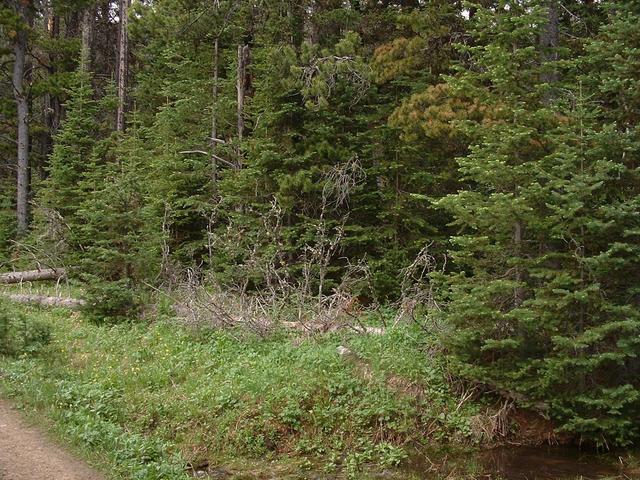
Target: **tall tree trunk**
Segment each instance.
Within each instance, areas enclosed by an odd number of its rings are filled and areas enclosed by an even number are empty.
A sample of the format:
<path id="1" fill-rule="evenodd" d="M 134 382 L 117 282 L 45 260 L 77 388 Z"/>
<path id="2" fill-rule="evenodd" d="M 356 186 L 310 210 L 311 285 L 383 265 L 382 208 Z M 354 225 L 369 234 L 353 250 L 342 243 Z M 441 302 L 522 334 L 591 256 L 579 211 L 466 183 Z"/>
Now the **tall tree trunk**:
<path id="1" fill-rule="evenodd" d="M 25 89 L 25 84 L 27 41 L 27 28 L 31 23 L 30 13 L 31 1 L 18 1 L 16 5 L 17 11 L 24 23 L 18 30 L 15 38 L 14 49 L 15 58 L 12 78 L 17 111 L 17 236 L 23 236 L 28 231 L 29 222 L 29 119 L 28 95 Z"/>
<path id="2" fill-rule="evenodd" d="M 81 27 L 81 46 L 80 69 L 83 72 L 90 72 L 91 56 L 91 43 L 94 14 L 93 8 L 89 6 L 82 12 Z"/>
<path id="3" fill-rule="evenodd" d="M 244 107 L 247 84 L 246 68 L 249 62 L 249 46 L 240 44 L 238 47 L 237 72 L 237 122 L 238 148 L 238 153 L 237 168 L 241 170 L 242 166 L 241 145 L 244 135 L 245 124 L 244 123 Z"/>
<path id="4" fill-rule="evenodd" d="M 548 19 L 546 24 L 540 35 L 539 43 L 541 52 L 541 61 L 542 71 L 540 77 L 541 83 L 545 83 L 552 84 L 558 82 L 558 73 L 554 66 L 545 65 L 551 62 L 555 62 L 559 59 L 557 49 L 559 42 L 559 21 L 557 0 L 548 0 Z M 522 285 L 525 279 L 525 273 L 523 269 L 520 265 L 516 265 L 515 270 L 515 281 L 517 285 L 514 290 L 514 303 L 515 307 L 519 307 L 524 299 L 524 292 Z M 514 225 L 514 233 L 515 255 L 520 258 L 523 256 L 522 247 L 524 226 L 521 220 L 517 220 Z M 554 95 L 549 91 L 543 96 L 543 102 L 546 106 L 550 105 Z M 517 196 L 517 188 L 515 193 Z"/>
<path id="5" fill-rule="evenodd" d="M 306 10 L 304 18 L 303 27 L 305 39 L 309 43 L 314 45 L 318 43 L 319 39 L 319 30 L 315 16 L 319 8 L 318 5 L 317 0 L 311 0 Z"/>
<path id="6" fill-rule="evenodd" d="M 80 37 L 79 27 L 80 29 L 80 18 L 79 9 L 71 9 L 65 16 L 65 22 L 64 20 L 65 28 L 65 38 L 69 39 L 76 38 Z"/>
<path id="7" fill-rule="evenodd" d="M 216 149 L 218 140 L 217 135 L 217 111 L 218 93 L 219 87 L 218 83 L 219 79 L 219 39 L 217 35 L 214 41 L 213 58 L 213 72 L 212 103 L 211 134 L 211 175 L 213 195 L 217 195 L 217 171 L 218 167 Z"/>
<path id="8" fill-rule="evenodd" d="M 44 127 L 40 134 L 40 161 L 38 164 L 38 172 L 40 179 L 45 179 L 45 163 L 48 156 L 51 151 L 52 144 L 51 131 L 51 98 L 49 92 L 44 92 L 42 106 L 42 118 Z M 50 2 L 44 1 L 42 5 L 44 36 L 49 38 L 53 14 L 53 10 Z M 51 58 L 44 49 L 38 53 L 44 58 L 48 58 L 47 74 L 50 76 L 52 73 Z"/>
<path id="9" fill-rule="evenodd" d="M 249 46 L 240 44 L 238 47 L 237 70 L 237 133 L 239 141 L 242 141 L 244 133 L 244 105 L 246 89 L 246 67 L 248 58 Z"/>
<path id="10" fill-rule="evenodd" d="M 514 307 L 519 307 L 524 299 L 524 291 L 522 287 L 522 283 L 524 279 L 524 275 L 523 270 L 520 265 L 516 265 L 515 270 L 515 281 L 517 284 L 514 290 Z M 523 225 L 520 220 L 519 220 L 515 222 L 514 231 L 515 254 L 518 258 L 522 256 Z"/>
<path id="11" fill-rule="evenodd" d="M 40 137 L 40 153 L 41 159 L 38 165 L 38 177 L 42 180 L 46 178 L 46 170 L 47 160 L 52 151 L 53 144 L 52 135 L 53 137 L 52 118 L 52 104 L 51 95 L 48 91 L 43 94 L 43 103 L 42 110 L 44 127 L 41 132 Z"/>
<path id="12" fill-rule="evenodd" d="M 43 118 L 45 127 L 43 130 L 41 138 L 41 150 L 42 160 L 39 165 L 39 175 L 41 179 L 46 178 L 46 167 L 48 162 L 48 158 L 52 151 L 53 145 L 53 137 L 56 133 L 59 122 L 59 99 L 54 95 L 49 92 L 45 92 L 43 98 Z M 46 37 L 55 40 L 59 34 L 59 18 L 54 11 L 50 1 L 46 3 L 44 10 L 43 21 Z M 56 56 L 53 52 L 49 52 L 47 73 L 50 77 L 56 73 L 55 63 L 56 61 Z"/>
<path id="13" fill-rule="evenodd" d="M 559 32 L 559 16 L 557 0 L 548 0 L 548 19 L 546 24 L 540 35 L 539 41 L 541 52 L 541 57 L 542 71 L 540 77 L 541 83 L 555 84 L 559 79 L 558 72 L 553 64 L 550 66 L 547 64 L 557 62 L 558 58 Z M 553 96 L 551 92 L 547 92 L 543 101 L 548 105 L 551 101 Z"/>
<path id="14" fill-rule="evenodd" d="M 120 26 L 119 31 L 118 65 L 117 68 L 117 85 L 118 103 L 116 119 L 116 131 L 124 131 L 125 126 L 124 117 L 126 106 L 127 94 L 126 96 L 128 69 L 128 14 L 129 0 L 120 0 L 119 5 Z"/>

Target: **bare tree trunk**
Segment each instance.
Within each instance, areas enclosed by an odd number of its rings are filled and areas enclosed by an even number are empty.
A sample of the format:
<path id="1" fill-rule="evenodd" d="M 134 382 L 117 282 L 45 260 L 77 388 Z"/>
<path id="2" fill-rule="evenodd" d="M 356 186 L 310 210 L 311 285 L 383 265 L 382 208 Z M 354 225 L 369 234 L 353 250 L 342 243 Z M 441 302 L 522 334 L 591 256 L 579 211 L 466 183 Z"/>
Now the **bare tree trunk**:
<path id="1" fill-rule="evenodd" d="M 25 84 L 27 41 L 27 34 L 26 27 L 31 24 L 30 15 L 31 2 L 20 0 L 17 4 L 17 11 L 25 25 L 18 29 L 15 39 L 14 50 L 15 58 L 12 77 L 14 93 L 17 109 L 17 233 L 19 237 L 25 235 L 28 229 L 29 222 L 29 116 L 28 95 L 25 89 Z"/>
<path id="2" fill-rule="evenodd" d="M 92 6 L 89 6 L 83 11 L 81 23 L 81 46 L 80 69 L 83 72 L 87 72 L 90 70 L 91 56 L 91 42 L 94 12 Z"/>
<path id="3" fill-rule="evenodd" d="M 41 150 L 42 160 L 39 165 L 39 175 L 41 179 L 46 179 L 46 167 L 48 162 L 48 158 L 52 151 L 53 145 L 53 137 L 57 130 L 59 110 L 59 100 L 49 92 L 45 92 L 43 99 L 43 118 L 45 127 L 43 130 L 41 138 Z M 59 34 L 59 19 L 53 9 L 51 2 L 47 2 L 44 11 L 43 21 L 46 36 L 51 39 L 56 39 Z M 49 65 L 47 69 L 48 75 L 51 76 L 56 73 L 55 65 L 55 54 L 50 52 L 48 56 Z"/>
<path id="4" fill-rule="evenodd" d="M 51 133 L 51 137 L 55 136 L 59 128 L 62 115 L 62 108 L 60 98 L 56 95 L 52 96 L 49 96 L 49 109 L 51 124 L 50 123 Z M 55 40 L 59 39 L 60 35 L 61 17 L 54 13 L 50 18 L 48 29 L 48 33 L 50 38 Z M 50 60 L 52 64 L 50 71 L 52 74 L 56 72 L 54 65 L 58 57 L 58 54 L 50 53 Z"/>
<path id="5" fill-rule="evenodd" d="M 242 45 L 238 45 L 237 62 L 237 133 L 239 141 L 242 141 L 244 130 L 244 120 L 243 115 L 245 91 L 245 50 L 248 46 L 240 44 Z"/>
<path id="6" fill-rule="evenodd" d="M 119 7 L 120 24 L 119 35 L 118 61 L 117 72 L 117 82 L 118 104 L 116 118 L 116 131 L 124 131 L 125 126 L 124 117 L 127 97 L 126 92 L 127 87 L 128 63 L 128 14 L 129 0 L 119 0 Z"/>
<path id="7" fill-rule="evenodd" d="M 43 94 L 43 123 L 45 128 L 41 130 L 40 139 L 40 151 L 41 159 L 38 165 L 38 176 L 43 181 L 46 177 L 46 170 L 47 160 L 52 151 L 53 144 L 52 137 L 53 133 L 52 124 L 52 119 L 51 96 L 49 92 Z"/>
<path id="8" fill-rule="evenodd" d="M 80 20 L 79 9 L 70 9 L 65 15 L 65 19 L 64 23 L 65 27 L 65 38 L 69 39 L 76 38 L 80 37 Z"/>
<path id="9" fill-rule="evenodd" d="M 311 0 L 308 7 L 304 17 L 303 29 L 305 38 L 307 42 L 314 45 L 318 43 L 319 37 L 319 30 L 316 21 L 314 17 L 318 9 L 317 0 Z"/>
<path id="10" fill-rule="evenodd" d="M 238 45 L 237 74 L 237 118 L 238 152 L 237 168 L 242 169 L 242 158 L 240 148 L 243 139 L 245 126 L 244 121 L 244 107 L 247 84 L 246 79 L 246 70 L 249 60 L 249 45 Z"/>
<path id="11" fill-rule="evenodd" d="M 214 41 L 213 64 L 212 112 L 211 127 L 211 165 L 212 187 L 214 195 L 217 194 L 217 161 L 216 148 L 218 140 L 217 135 L 217 108 L 219 83 L 219 39 L 217 35 Z"/>

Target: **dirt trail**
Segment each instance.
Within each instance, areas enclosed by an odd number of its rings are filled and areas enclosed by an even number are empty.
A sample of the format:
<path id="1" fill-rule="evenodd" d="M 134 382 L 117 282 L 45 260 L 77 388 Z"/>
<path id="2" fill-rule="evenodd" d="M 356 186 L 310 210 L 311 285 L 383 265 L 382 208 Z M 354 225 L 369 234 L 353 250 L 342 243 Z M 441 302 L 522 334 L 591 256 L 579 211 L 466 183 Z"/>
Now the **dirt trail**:
<path id="1" fill-rule="evenodd" d="M 41 432 L 35 428 L 28 425 L 20 418 L 20 414 L 5 401 L 0 400 L 0 480 L 104 480 L 103 476 L 97 473 L 84 463 L 53 443 Z"/>

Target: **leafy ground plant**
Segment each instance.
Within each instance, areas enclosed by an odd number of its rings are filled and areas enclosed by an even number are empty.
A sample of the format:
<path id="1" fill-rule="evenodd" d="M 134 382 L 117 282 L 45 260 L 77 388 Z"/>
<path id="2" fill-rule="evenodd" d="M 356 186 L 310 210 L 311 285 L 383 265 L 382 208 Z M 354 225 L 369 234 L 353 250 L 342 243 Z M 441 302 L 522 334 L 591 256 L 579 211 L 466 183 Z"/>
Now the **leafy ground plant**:
<path id="1" fill-rule="evenodd" d="M 171 323 L 99 325 L 63 310 L 49 312 L 23 308 L 27 315 L 52 327 L 52 342 L 41 357 L 4 358 L 0 364 L 0 386 L 5 393 L 28 410 L 42 412 L 51 419 L 59 434 L 85 452 L 104 452 L 100 459 L 117 478 L 184 478 L 188 466 L 233 464 L 244 458 L 254 465 L 264 463 L 278 465 L 280 478 L 287 478 L 286 464 L 295 474 L 311 469 L 360 479 L 373 464 L 379 469 L 395 467 L 406 459 L 409 445 L 424 445 L 468 438 L 468 420 L 475 412 L 473 405 L 462 404 L 448 388 L 443 367 L 436 362 L 426 370 L 409 359 L 420 354 L 408 331 L 391 333 L 384 337 L 366 337 L 348 332 L 302 339 L 283 333 L 263 339 L 232 331 L 200 332 L 197 338 L 182 327 Z M 347 343 L 357 357 L 368 365 L 367 370 L 337 354 L 336 347 Z M 420 396 L 394 388 L 395 379 L 403 375 L 420 388 Z M 407 359 L 401 371 L 390 370 L 388 358 Z"/>

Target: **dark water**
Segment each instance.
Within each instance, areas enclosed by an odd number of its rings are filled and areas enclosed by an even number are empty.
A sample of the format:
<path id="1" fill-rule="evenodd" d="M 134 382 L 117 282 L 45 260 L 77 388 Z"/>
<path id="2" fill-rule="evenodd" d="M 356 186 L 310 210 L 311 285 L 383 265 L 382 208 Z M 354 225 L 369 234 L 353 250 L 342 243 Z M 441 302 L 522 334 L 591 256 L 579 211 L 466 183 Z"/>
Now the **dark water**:
<path id="1" fill-rule="evenodd" d="M 473 453 L 436 453 L 413 456 L 406 470 L 406 478 L 419 479 L 449 478 L 472 478 L 487 480 L 596 480 L 608 479 L 640 480 L 640 470 L 631 471 L 628 467 L 625 471 L 618 462 L 618 456 L 611 454 L 604 455 L 568 447 L 530 447 L 504 446 Z"/>
<path id="2" fill-rule="evenodd" d="M 479 454 L 478 462 L 483 472 L 483 477 L 488 479 L 497 478 L 508 480 L 550 480 L 571 479 L 596 480 L 606 478 L 614 478 L 621 474 L 614 461 L 615 457 L 594 454 L 571 448 L 557 447 L 501 447 L 484 451 Z"/>

